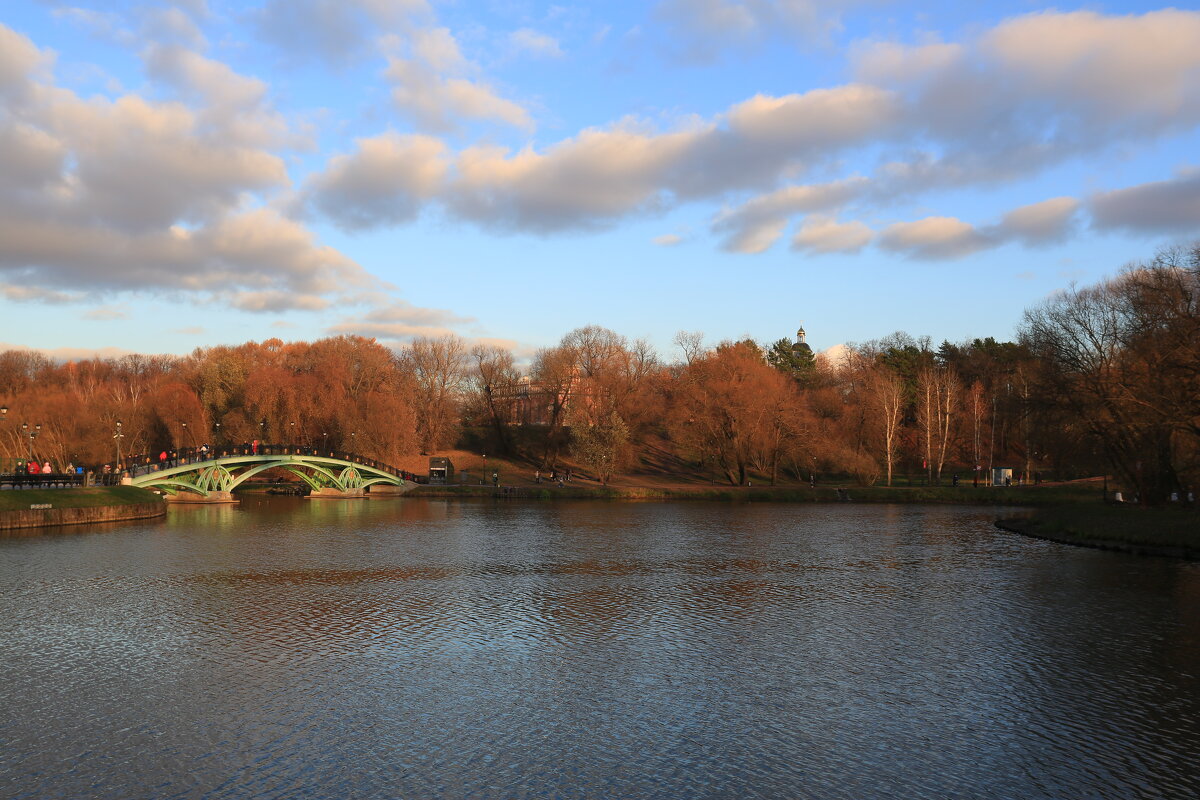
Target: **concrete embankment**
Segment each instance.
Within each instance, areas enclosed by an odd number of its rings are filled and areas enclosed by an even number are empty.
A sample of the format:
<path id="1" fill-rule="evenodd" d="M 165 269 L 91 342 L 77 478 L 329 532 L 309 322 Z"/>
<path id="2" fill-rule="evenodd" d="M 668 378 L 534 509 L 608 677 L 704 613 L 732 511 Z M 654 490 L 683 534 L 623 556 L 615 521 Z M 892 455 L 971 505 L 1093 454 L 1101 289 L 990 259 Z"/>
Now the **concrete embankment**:
<path id="1" fill-rule="evenodd" d="M 166 515 L 166 506 L 161 497 L 153 492 L 135 487 L 123 486 L 68 489 L 14 490 L 0 492 L 0 532 L 22 531 L 33 532 L 40 528 L 136 520 L 160 517 Z"/>

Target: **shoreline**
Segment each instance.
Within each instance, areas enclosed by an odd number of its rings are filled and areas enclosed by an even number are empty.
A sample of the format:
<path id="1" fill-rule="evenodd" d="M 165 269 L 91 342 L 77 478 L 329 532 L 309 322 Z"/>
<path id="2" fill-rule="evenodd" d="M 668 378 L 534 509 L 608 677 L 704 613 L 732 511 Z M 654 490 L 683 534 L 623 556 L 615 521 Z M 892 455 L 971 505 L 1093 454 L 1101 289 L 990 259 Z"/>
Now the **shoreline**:
<path id="1" fill-rule="evenodd" d="M 1098 536 L 1078 533 L 1072 530 L 1053 527 L 1054 523 L 1039 520 L 1036 514 L 1029 517 L 998 518 L 994 523 L 997 528 L 1011 533 L 1064 545 L 1119 552 L 1133 555 L 1171 558 L 1192 561 L 1200 561 L 1200 533 L 1195 534 L 1196 542 L 1192 544 L 1146 541 L 1131 541 L 1123 538 Z M 1061 515 L 1062 509 L 1056 509 Z"/>
<path id="2" fill-rule="evenodd" d="M 1091 499 L 1091 492 L 1073 487 L 975 487 L 967 486 L 901 487 L 817 486 L 761 486 L 741 487 L 719 486 L 574 486 L 502 485 L 498 487 L 459 484 L 455 485 L 420 485 L 407 495 L 411 497 L 520 499 L 525 500 L 595 500 L 767 502 L 782 502 L 820 504 L 866 503 L 933 504 L 953 504 L 983 506 L 1040 506 L 1065 502 L 1086 503 Z"/>
<path id="3" fill-rule="evenodd" d="M 133 521 L 166 516 L 166 503 L 155 493 L 133 486 L 104 487 L 49 489 L 18 489 L 4 492 L 0 497 L 0 536 L 17 535 L 25 531 L 36 533 L 46 529 L 102 523 Z"/>

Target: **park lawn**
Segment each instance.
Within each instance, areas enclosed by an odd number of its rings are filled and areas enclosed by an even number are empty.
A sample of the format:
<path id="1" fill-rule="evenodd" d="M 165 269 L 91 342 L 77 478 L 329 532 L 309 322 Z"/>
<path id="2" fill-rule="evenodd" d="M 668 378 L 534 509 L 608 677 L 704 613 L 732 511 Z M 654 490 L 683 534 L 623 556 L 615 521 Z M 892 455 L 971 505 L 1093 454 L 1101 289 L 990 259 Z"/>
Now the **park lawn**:
<path id="1" fill-rule="evenodd" d="M 0 491 L 0 511 L 10 511 L 28 510 L 31 505 L 40 505 L 49 504 L 57 509 L 108 506 L 136 505 L 142 503 L 160 502 L 162 497 L 149 490 L 131 486 L 48 489 L 21 489 Z"/>

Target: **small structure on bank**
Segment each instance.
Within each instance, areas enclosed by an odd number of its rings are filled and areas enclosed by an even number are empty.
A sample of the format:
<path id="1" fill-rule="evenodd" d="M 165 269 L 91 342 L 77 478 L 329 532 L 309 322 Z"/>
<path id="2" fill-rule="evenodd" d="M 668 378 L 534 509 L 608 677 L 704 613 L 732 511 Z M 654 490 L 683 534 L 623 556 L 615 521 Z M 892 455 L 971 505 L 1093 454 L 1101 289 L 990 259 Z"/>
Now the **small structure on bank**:
<path id="1" fill-rule="evenodd" d="M 447 457 L 435 457 L 430 457 L 429 466 L 429 484 L 446 484 L 452 482 L 454 475 L 454 467 L 452 461 Z"/>

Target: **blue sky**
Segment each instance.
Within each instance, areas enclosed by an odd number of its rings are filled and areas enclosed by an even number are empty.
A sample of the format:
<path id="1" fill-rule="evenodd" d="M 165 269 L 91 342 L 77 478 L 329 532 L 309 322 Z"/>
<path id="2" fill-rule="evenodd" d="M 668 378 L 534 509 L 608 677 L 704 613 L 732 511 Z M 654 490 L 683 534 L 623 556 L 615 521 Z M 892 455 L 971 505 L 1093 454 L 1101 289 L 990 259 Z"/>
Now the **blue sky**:
<path id="1" fill-rule="evenodd" d="M 198 346 L 358 332 L 397 347 L 415 336 L 451 334 L 508 345 L 523 356 L 586 323 L 649 339 L 669 359 L 676 330 L 702 330 L 710 342 L 747 335 L 764 342 L 791 335 L 802 321 L 817 348 L 880 337 L 898 329 L 955 341 L 974 336 L 1011 337 L 1024 309 L 1073 282 L 1091 283 L 1167 245 L 1200 237 L 1200 12 L 1142 3 L 1039 4 L 817 0 L 654 0 L 580 4 L 490 0 L 209 0 L 76 2 L 5 3 L 0 25 L 0 344 L 68 355 L 188 351 Z"/>

